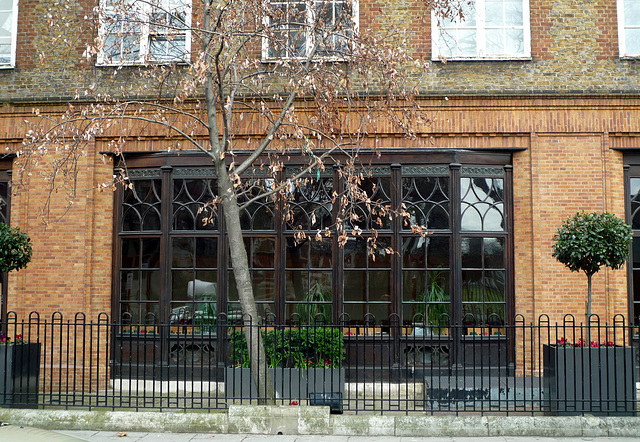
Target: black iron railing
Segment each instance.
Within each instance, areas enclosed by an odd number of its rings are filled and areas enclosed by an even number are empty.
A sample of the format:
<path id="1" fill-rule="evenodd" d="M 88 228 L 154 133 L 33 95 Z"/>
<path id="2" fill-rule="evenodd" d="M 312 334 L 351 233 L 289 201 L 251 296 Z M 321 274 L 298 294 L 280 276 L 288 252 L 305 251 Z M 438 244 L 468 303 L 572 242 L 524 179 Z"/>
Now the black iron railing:
<path id="1" fill-rule="evenodd" d="M 273 383 L 277 405 L 330 405 L 333 411 L 426 413 L 573 414 L 635 415 L 637 410 L 638 326 L 630 326 L 621 315 L 608 324 L 593 316 L 588 324 L 580 324 L 570 315 L 553 324 L 545 314 L 532 323 L 519 316 L 509 325 L 479 326 L 441 322 L 437 325 L 421 323 L 403 324 L 394 317 L 379 324 L 371 317 L 361 324 L 345 320 L 330 326 L 319 321 L 309 326 L 295 321 L 280 326 L 272 319 L 256 325 L 248 318 L 229 320 L 222 314 L 213 321 L 182 324 L 175 320 L 163 325 L 150 318 L 140 325 L 127 320 L 115 322 L 105 313 L 90 321 L 81 313 L 69 318 L 57 313 L 47 318 L 34 313 L 23 319 L 10 312 L 7 322 L 1 324 L 0 349 L 0 407 L 32 407 L 95 408 L 140 410 L 193 409 L 224 409 L 233 404 L 262 403 L 251 372 L 248 346 L 261 335 L 267 359 L 255 362 L 260 372 Z"/>

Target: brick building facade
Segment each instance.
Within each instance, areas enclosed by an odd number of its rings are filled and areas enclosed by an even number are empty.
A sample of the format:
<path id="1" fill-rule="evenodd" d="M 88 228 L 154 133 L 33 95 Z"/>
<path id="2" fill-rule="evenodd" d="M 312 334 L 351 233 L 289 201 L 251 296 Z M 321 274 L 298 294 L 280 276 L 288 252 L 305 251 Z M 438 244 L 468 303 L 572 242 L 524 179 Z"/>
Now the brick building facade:
<path id="1" fill-rule="evenodd" d="M 609 211 L 632 221 L 633 180 L 640 137 L 640 66 L 634 56 L 621 56 L 619 22 L 626 0 L 600 0 L 586 3 L 574 0 L 532 0 L 519 2 L 528 13 L 522 43 L 531 47 L 511 57 L 490 57 L 480 53 L 444 61 L 433 59 L 421 90 L 421 105 L 434 122 L 413 141 L 380 126 L 379 142 L 387 153 L 395 148 L 419 162 L 447 151 L 438 164 L 448 166 L 466 158 L 462 166 L 503 166 L 507 198 L 503 236 L 507 244 L 503 268 L 507 276 L 503 321 L 519 313 L 530 319 L 546 313 L 555 321 L 570 313 L 580 318 L 585 309 L 586 277 L 570 272 L 551 257 L 552 235 L 564 219 L 578 211 Z M 95 140 L 93 153 L 79 160 L 78 197 L 67 209 L 64 195 L 55 194 L 48 227 L 42 224 L 40 213 L 48 194 L 43 178 L 35 175 L 10 198 L 10 222 L 28 232 L 34 243 L 34 259 L 27 269 L 10 275 L 5 286 L 7 309 L 23 314 L 35 310 L 47 315 L 59 310 L 68 314 L 84 310 L 90 317 L 104 311 L 119 314 L 119 211 L 122 197 L 116 192 L 96 190 L 98 184 L 110 181 L 115 166 L 102 155 L 111 140 L 108 135 Z M 98 2 L 76 0 L 68 2 L 70 14 L 66 22 L 43 20 L 58 3 L 23 0 L 13 9 L 17 16 L 15 62 L 0 71 L 0 144 L 9 148 L 19 145 L 25 137 L 25 120 L 32 119 L 35 107 L 42 115 L 61 115 L 70 99 L 88 89 L 117 92 L 118 88 L 137 80 L 132 71 L 97 65 L 95 58 L 82 58 L 87 44 L 96 38 L 81 27 Z M 418 1 L 359 0 L 359 29 L 382 29 L 390 22 L 405 28 L 413 57 L 434 58 L 434 22 L 427 8 Z M 640 313 L 633 303 L 640 303 L 640 287 L 635 288 L 632 268 L 618 271 L 603 270 L 594 277 L 594 312 L 605 318 Z M 147 152 L 151 158 L 167 149 L 167 141 L 159 134 L 146 134 L 127 146 L 131 152 Z M 169 155 L 150 162 L 155 168 L 174 160 L 188 162 Z M 1 162 L 2 170 L 17 173 L 10 157 Z M 404 309 L 399 291 L 389 309 Z M 632 48 L 633 33 L 627 34 L 626 48 Z M 52 46 L 52 38 L 66 43 Z M 402 262 L 389 264 L 393 270 Z"/>

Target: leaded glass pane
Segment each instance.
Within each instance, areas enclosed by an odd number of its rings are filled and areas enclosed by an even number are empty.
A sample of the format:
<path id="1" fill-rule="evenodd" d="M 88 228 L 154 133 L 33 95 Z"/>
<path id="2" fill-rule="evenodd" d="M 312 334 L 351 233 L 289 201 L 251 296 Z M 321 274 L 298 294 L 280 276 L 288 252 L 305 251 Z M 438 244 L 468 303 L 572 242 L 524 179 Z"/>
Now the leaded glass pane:
<path id="1" fill-rule="evenodd" d="M 257 230 L 266 231 L 275 229 L 275 205 L 273 200 L 263 198 L 252 203 L 247 207 L 241 211 L 240 216 L 241 225 L 242 229 L 246 231 Z M 242 204 L 252 198 L 261 194 L 266 190 L 270 190 L 274 180 L 268 180 L 249 179 L 244 183 L 251 188 L 246 190 L 246 193 L 238 197 L 238 202 Z"/>
<path id="2" fill-rule="evenodd" d="M 640 178 L 630 178 L 630 190 L 631 220 L 631 224 L 633 229 L 640 229 Z"/>
<path id="3" fill-rule="evenodd" d="M 131 184 L 132 188 L 126 187 L 124 193 L 123 204 L 122 231 L 148 231 L 161 230 L 161 180 L 133 180 Z"/>
<path id="4" fill-rule="evenodd" d="M 8 212 L 9 204 L 8 206 L 9 196 L 9 185 L 7 181 L 0 181 L 0 222 L 8 224 Z"/>
<path id="5" fill-rule="evenodd" d="M 209 231 L 218 229 L 218 214 L 216 208 L 210 204 L 216 199 L 216 181 L 212 179 L 174 179 L 173 184 L 173 217 L 172 224 L 174 230 L 184 231 L 197 230 L 207 230 Z"/>
<path id="6" fill-rule="evenodd" d="M 461 226 L 463 231 L 504 231 L 506 227 L 504 217 L 504 201 L 503 180 L 496 178 L 467 178 L 463 177 L 461 180 Z"/>
<path id="7" fill-rule="evenodd" d="M 402 182 L 403 190 L 402 200 L 406 211 L 410 214 L 409 219 L 403 220 L 403 229 L 411 229 L 411 225 L 416 225 L 425 226 L 430 229 L 449 229 L 449 214 L 450 210 L 449 191 L 449 177 L 415 177 L 413 178 L 403 178 Z"/>
<path id="8" fill-rule="evenodd" d="M 391 223 L 388 214 L 383 213 L 391 204 L 391 182 L 389 177 L 373 177 L 369 178 L 364 178 L 359 185 L 351 184 L 347 186 L 347 193 L 357 202 L 354 204 L 342 209 L 348 212 L 343 218 L 347 220 L 345 228 L 350 229 L 357 226 L 363 230 L 376 229 L 388 229 Z M 351 215 L 356 216 L 355 220 Z"/>
<path id="9" fill-rule="evenodd" d="M 320 178 L 319 180 L 313 179 L 306 179 L 295 185 L 292 185 L 292 201 L 286 201 L 289 208 L 293 214 L 293 218 L 287 224 L 288 229 L 295 228 L 305 230 L 322 230 L 332 226 L 333 194 L 334 189 L 333 184 L 333 179 L 329 178 Z"/>

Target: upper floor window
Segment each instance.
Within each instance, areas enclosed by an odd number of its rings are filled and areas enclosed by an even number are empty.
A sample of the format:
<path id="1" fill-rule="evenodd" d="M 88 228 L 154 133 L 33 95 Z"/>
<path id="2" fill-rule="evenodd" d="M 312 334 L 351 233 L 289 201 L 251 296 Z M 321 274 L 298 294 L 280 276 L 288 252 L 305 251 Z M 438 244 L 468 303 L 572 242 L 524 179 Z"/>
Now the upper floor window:
<path id="1" fill-rule="evenodd" d="M 432 47 L 433 59 L 461 60 L 470 59 L 521 59 L 530 57 L 530 37 L 529 0 L 471 0 L 467 2 L 461 2 L 462 16 L 446 17 L 440 17 L 434 12 L 432 16 Z"/>
<path id="2" fill-rule="evenodd" d="M 621 57 L 640 57 L 640 1 L 634 0 L 618 0 L 618 20 L 619 42 L 619 52 Z"/>
<path id="3" fill-rule="evenodd" d="M 351 46 L 349 41 L 354 31 L 357 27 L 357 0 L 270 0 L 270 14 L 264 19 L 271 32 L 263 40 L 263 58 L 267 60 L 286 58 L 303 58 L 309 56 L 316 42 L 318 45 L 317 53 L 320 57 L 341 59 Z"/>
<path id="4" fill-rule="evenodd" d="M 11 68 L 15 67 L 16 42 L 18 10 L 18 0 L 0 0 L 0 68 Z"/>
<path id="5" fill-rule="evenodd" d="M 102 0 L 100 15 L 100 30 L 102 49 L 98 57 L 98 63 L 104 65 L 137 64 L 148 62 L 189 62 L 190 45 L 191 0 L 151 0 L 142 2 L 130 0 Z"/>

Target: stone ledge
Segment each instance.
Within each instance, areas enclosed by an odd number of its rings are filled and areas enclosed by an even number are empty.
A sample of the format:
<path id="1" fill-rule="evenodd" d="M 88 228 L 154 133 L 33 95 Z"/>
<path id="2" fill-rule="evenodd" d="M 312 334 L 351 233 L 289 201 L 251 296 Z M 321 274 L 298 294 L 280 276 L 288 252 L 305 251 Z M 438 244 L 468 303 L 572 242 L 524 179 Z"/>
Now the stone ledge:
<path id="1" fill-rule="evenodd" d="M 605 417 L 583 416 L 569 417 L 537 416 L 436 416 L 387 414 L 383 415 L 359 414 L 330 415 L 328 407 L 285 406 L 230 406 L 228 412 L 154 412 L 47 410 L 0 409 L 0 422 L 51 430 L 77 430 L 161 432 L 283 434 L 354 436 L 439 437 L 480 437 L 484 436 L 503 437 L 525 436 L 542 437 L 640 437 L 640 420 L 636 417 Z"/>

